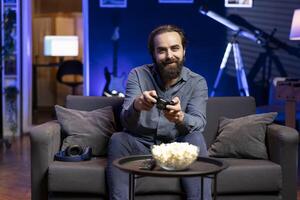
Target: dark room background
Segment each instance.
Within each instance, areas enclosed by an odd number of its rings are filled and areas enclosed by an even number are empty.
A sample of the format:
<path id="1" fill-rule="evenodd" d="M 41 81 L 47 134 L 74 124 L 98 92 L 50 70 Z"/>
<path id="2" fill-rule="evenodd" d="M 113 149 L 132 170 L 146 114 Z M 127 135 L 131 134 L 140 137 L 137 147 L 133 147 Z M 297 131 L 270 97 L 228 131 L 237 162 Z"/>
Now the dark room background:
<path id="1" fill-rule="evenodd" d="M 275 0 L 253 1 L 253 8 L 224 8 L 224 1 L 216 0 L 199 1 L 195 0 L 193 4 L 161 4 L 156 0 L 128 0 L 127 4 L 127 8 L 100 8 L 99 4 L 99 0 L 89 0 L 89 32 L 90 90 L 89 94 L 93 96 L 102 95 L 103 89 L 105 84 L 104 67 L 108 67 L 111 72 L 113 65 L 113 44 L 112 37 L 116 24 L 120 28 L 119 33 L 120 33 L 118 53 L 118 74 L 126 73 L 126 76 L 133 67 L 152 62 L 147 49 L 147 39 L 148 35 L 152 29 L 159 25 L 166 24 L 176 24 L 184 29 L 188 38 L 189 43 L 187 48 L 185 65 L 194 71 L 204 76 L 207 80 L 210 93 L 216 77 L 227 43 L 230 39 L 230 30 L 223 25 L 199 13 L 199 7 L 205 3 L 208 9 L 225 17 L 231 14 L 237 14 L 270 35 L 275 27 L 276 29 L 274 36 L 281 41 L 293 47 L 298 47 L 299 42 L 293 41 L 289 41 L 289 31 L 294 9 L 300 7 L 300 2 L 296 0 Z M 231 56 L 229 60 L 226 72 L 222 77 L 217 91 L 216 96 L 240 95 L 237 90 L 233 58 Z M 260 53 L 266 50 L 248 39 L 239 38 L 240 47 L 247 74 L 249 73 Z M 298 64 L 300 60 L 299 57 L 289 54 L 286 50 L 279 49 L 275 51 L 281 61 L 288 76 L 299 77 L 300 73 Z M 255 77 L 255 80 L 248 80 L 250 87 L 250 94 L 261 100 L 257 104 L 265 104 L 268 97 L 266 94 L 268 89 L 261 89 L 261 84 L 260 80 L 262 72 L 260 70 Z M 276 69 L 272 69 L 269 83 L 273 77 L 280 75 Z"/>
<path id="2" fill-rule="evenodd" d="M 118 55 L 118 74 L 128 73 L 133 67 L 152 62 L 151 58 L 148 53 L 147 44 L 148 35 L 152 29 L 159 25 L 166 24 L 175 24 L 183 28 L 186 33 L 189 42 L 186 54 L 186 65 L 194 71 L 201 74 L 206 77 L 209 85 L 213 83 L 215 74 L 217 73 L 217 67 L 224 49 L 226 40 L 226 29 L 219 24 L 211 21 L 206 17 L 201 15 L 198 11 L 200 4 L 195 1 L 193 4 L 159 4 L 157 0 L 128 0 L 127 8 L 100 8 L 99 4 L 99 0 L 91 0 L 89 4 L 89 26 L 90 32 L 89 37 L 90 41 L 89 45 L 90 59 L 90 95 L 102 95 L 102 91 L 105 84 L 104 71 L 104 67 L 108 67 L 111 72 L 113 61 L 113 42 L 111 39 L 114 29 L 114 25 L 118 24 L 120 28 L 119 48 Z M 212 9 L 222 14 L 224 11 L 223 3 L 219 0 L 212 4 Z"/>

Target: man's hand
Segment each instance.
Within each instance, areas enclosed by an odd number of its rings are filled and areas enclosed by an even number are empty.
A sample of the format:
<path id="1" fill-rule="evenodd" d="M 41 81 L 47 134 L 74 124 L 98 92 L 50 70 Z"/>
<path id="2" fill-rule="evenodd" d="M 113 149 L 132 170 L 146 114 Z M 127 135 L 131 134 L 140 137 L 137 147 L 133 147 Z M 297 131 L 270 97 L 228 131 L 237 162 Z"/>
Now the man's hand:
<path id="1" fill-rule="evenodd" d="M 157 97 L 157 94 L 155 90 L 150 90 L 152 91 L 144 91 L 142 95 L 141 95 L 135 99 L 133 105 L 136 110 L 139 111 L 145 110 L 148 111 L 155 105 L 156 101 L 155 97 Z"/>
<path id="2" fill-rule="evenodd" d="M 174 102 L 174 105 L 168 105 L 166 106 L 166 110 L 164 110 L 164 114 L 167 119 L 171 122 L 178 123 L 182 123 L 184 118 L 184 113 L 185 112 L 181 111 L 180 99 L 177 97 L 176 97 L 171 100 Z"/>

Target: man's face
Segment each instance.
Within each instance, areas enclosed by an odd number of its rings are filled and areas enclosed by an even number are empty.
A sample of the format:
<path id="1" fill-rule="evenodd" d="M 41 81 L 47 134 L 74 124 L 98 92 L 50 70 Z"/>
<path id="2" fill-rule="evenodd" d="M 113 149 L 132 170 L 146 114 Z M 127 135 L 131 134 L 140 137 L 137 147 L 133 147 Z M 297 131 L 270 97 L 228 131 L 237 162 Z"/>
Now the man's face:
<path id="1" fill-rule="evenodd" d="M 177 78 L 180 74 L 183 65 L 184 59 L 185 51 L 183 48 L 181 39 L 180 35 L 176 32 L 166 32 L 155 36 L 154 41 L 154 54 L 153 52 L 154 61 L 158 67 L 160 74 L 164 80 L 169 80 Z"/>

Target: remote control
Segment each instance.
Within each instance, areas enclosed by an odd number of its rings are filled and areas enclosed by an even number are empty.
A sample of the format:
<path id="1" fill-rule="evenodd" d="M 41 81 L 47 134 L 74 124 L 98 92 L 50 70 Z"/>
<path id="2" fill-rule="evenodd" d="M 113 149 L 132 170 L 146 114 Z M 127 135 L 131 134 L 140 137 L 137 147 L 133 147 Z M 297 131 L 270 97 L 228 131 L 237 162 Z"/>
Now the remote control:
<path id="1" fill-rule="evenodd" d="M 146 170 L 150 170 L 154 169 L 155 165 L 155 160 L 153 159 L 147 159 L 143 161 L 139 167 L 139 169 Z"/>

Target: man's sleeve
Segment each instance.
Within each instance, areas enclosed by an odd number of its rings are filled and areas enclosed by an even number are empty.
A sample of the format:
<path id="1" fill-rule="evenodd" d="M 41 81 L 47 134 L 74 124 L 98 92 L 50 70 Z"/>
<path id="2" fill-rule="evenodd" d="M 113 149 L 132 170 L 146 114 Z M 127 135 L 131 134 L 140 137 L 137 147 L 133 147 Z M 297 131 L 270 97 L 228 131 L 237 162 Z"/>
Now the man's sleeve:
<path id="1" fill-rule="evenodd" d="M 193 86 L 193 92 L 191 96 L 191 99 L 188 101 L 184 116 L 183 122 L 181 124 L 177 124 L 176 126 L 179 131 L 179 132 L 187 134 L 194 131 L 199 131 L 203 132 L 204 129 L 206 124 L 206 105 L 208 97 L 208 93 L 207 84 L 204 78 L 203 77 L 194 85 Z"/>
<path id="2" fill-rule="evenodd" d="M 121 120 L 122 124 L 125 129 L 131 130 L 135 129 L 138 125 L 139 122 L 140 112 L 135 109 L 133 105 L 134 99 L 142 93 L 138 79 L 137 72 L 134 68 L 129 74 L 126 86 L 126 93 L 121 114 Z"/>

